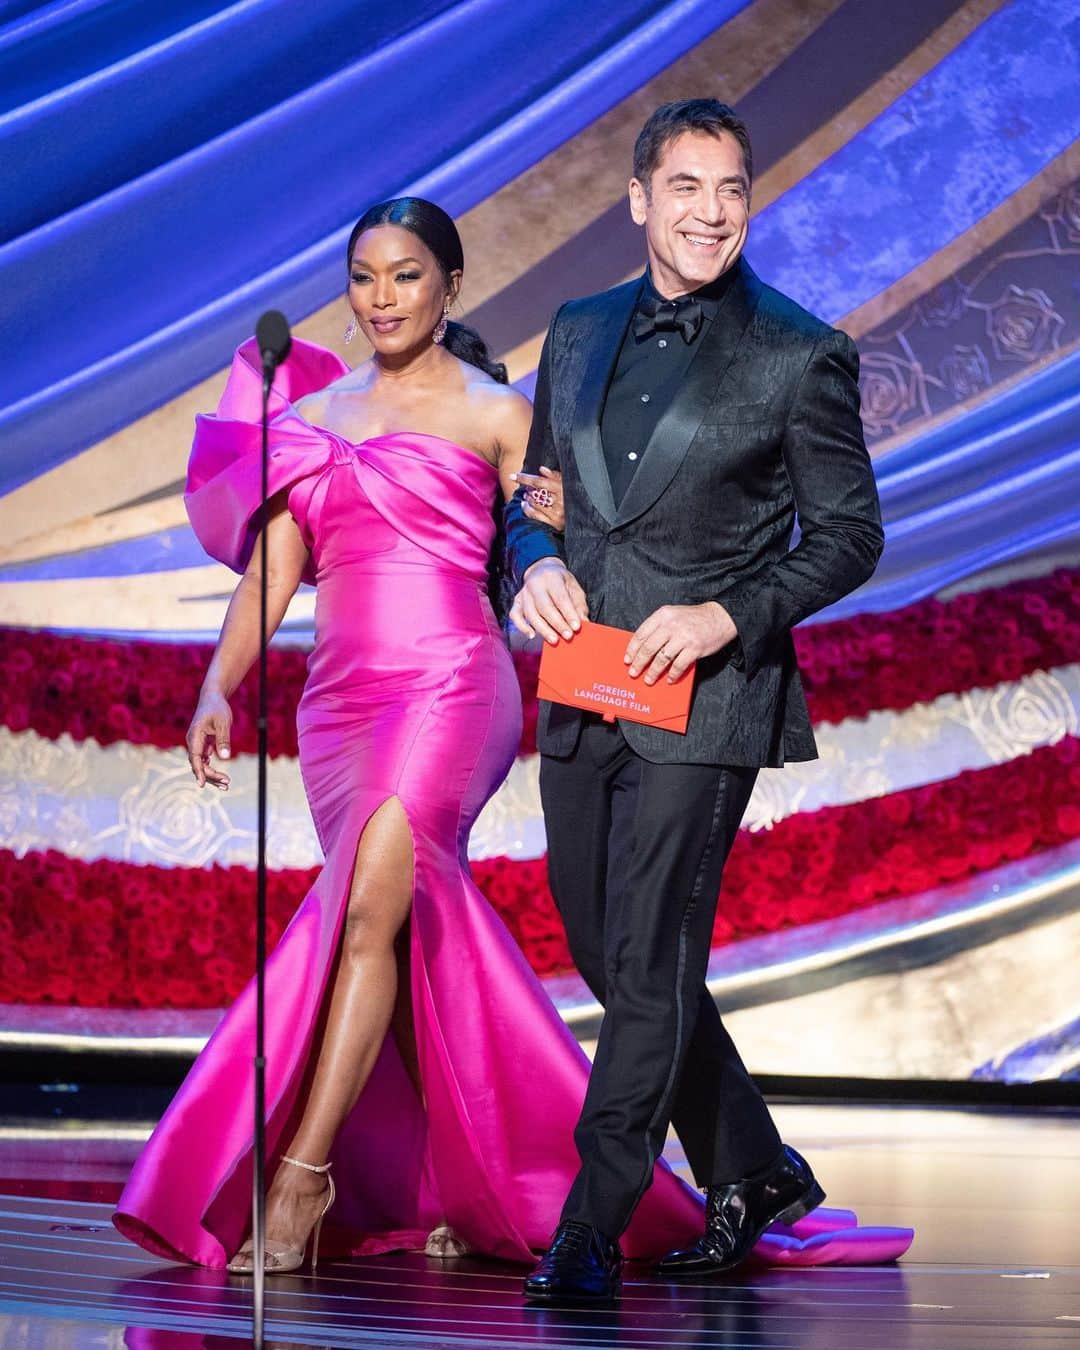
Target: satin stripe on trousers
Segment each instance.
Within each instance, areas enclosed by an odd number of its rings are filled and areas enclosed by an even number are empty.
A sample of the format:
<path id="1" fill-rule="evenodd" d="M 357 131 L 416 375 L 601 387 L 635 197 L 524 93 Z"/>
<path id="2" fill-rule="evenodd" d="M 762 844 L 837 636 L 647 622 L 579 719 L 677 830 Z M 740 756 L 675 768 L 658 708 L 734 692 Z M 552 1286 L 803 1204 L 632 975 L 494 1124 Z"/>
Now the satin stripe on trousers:
<path id="1" fill-rule="evenodd" d="M 744 1066 L 704 983 L 722 870 L 754 785 L 757 769 L 653 763 L 640 758 L 627 745 L 618 726 L 587 717 L 575 752 L 565 760 L 543 756 L 540 779 L 548 837 L 550 882 L 578 969 L 605 1010 L 587 1095 L 574 1137 L 582 1162 L 561 1217 L 587 1222 L 613 1238 L 622 1232 L 649 1183 L 670 1122 L 674 1123 L 699 1186 L 734 1180 L 767 1165 L 780 1150 L 780 1140 L 763 1099 Z"/>

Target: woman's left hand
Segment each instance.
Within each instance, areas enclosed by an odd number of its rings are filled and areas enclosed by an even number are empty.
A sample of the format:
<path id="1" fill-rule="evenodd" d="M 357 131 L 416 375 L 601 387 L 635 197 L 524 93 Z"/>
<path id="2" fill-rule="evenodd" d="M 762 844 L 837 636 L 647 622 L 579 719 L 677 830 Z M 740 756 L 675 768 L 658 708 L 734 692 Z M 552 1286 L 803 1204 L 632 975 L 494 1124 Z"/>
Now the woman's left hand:
<path id="1" fill-rule="evenodd" d="M 564 503 L 561 472 L 541 466 L 539 476 L 521 472 L 513 475 L 514 481 L 524 489 L 523 513 L 529 518 L 549 526 L 558 533 L 563 533 L 565 522 Z"/>

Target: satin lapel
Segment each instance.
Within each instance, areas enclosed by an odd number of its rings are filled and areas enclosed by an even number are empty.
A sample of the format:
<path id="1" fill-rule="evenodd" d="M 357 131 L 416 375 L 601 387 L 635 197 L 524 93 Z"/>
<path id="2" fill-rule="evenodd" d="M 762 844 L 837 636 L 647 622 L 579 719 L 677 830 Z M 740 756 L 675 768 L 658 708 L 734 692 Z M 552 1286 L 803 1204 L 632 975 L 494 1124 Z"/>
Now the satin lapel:
<path id="1" fill-rule="evenodd" d="M 747 263 L 740 259 L 737 272 L 717 314 L 701 338 L 678 394 L 660 418 L 642 456 L 642 460 L 620 504 L 614 523 L 621 526 L 648 510 L 668 487 L 682 463 L 716 394 L 719 384 L 743 337 L 757 304 L 762 285 Z"/>
<path id="2" fill-rule="evenodd" d="M 590 338 L 580 390 L 575 405 L 572 444 L 579 474 L 588 495 L 604 519 L 610 523 L 615 519 L 616 509 L 602 444 L 600 420 L 607 391 L 630 320 L 635 310 L 643 282 L 643 278 L 614 289 L 607 299 L 606 307 Z"/>

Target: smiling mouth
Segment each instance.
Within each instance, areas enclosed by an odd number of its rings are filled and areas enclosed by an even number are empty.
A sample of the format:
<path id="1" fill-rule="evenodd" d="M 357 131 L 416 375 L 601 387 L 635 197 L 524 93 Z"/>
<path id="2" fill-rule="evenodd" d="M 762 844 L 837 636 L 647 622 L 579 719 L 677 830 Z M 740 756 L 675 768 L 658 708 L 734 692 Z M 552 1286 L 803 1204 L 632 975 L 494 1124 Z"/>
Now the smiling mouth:
<path id="1" fill-rule="evenodd" d="M 711 248 L 723 242 L 725 236 L 706 236 L 687 233 L 683 231 L 683 238 L 693 246 L 699 248 Z"/>
<path id="2" fill-rule="evenodd" d="M 383 317 L 381 318 L 372 318 L 370 322 L 373 328 L 379 332 L 388 332 L 393 331 L 405 321 L 404 317 Z"/>

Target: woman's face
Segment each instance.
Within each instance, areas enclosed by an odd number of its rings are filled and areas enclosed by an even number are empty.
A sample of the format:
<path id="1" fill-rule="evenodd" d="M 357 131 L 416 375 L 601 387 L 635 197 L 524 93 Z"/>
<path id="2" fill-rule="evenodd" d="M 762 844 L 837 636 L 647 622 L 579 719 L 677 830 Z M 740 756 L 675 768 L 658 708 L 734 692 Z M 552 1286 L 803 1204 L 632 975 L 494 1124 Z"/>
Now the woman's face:
<path id="1" fill-rule="evenodd" d="M 431 343 L 431 334 L 443 315 L 446 302 L 453 297 L 460 282 L 460 273 L 451 274 L 452 292 L 448 295 L 443 274 L 433 254 L 419 237 L 400 225 L 384 224 L 365 231 L 355 242 L 350 267 L 348 299 L 361 327 L 376 351 L 383 355 L 401 355 Z"/>

